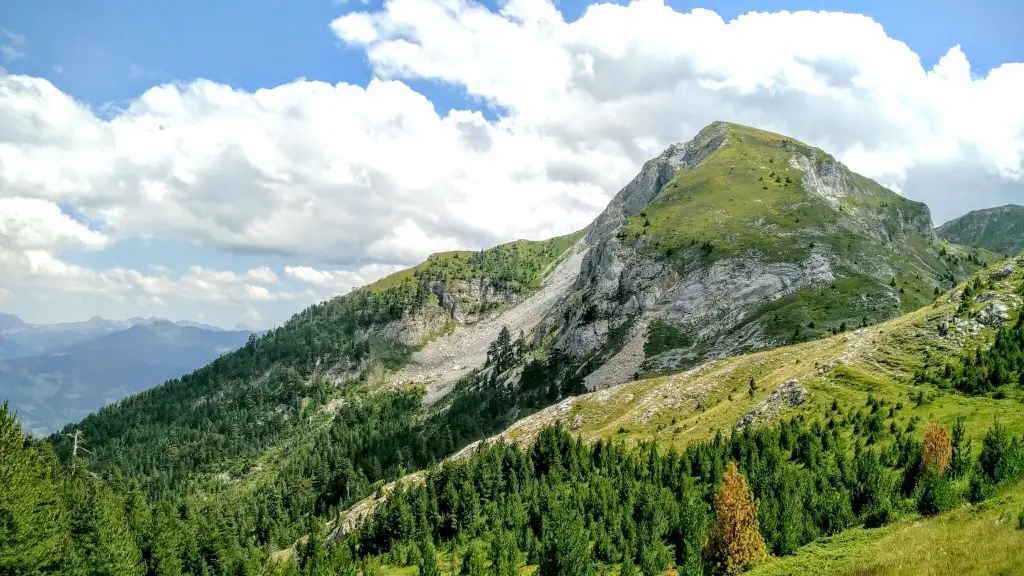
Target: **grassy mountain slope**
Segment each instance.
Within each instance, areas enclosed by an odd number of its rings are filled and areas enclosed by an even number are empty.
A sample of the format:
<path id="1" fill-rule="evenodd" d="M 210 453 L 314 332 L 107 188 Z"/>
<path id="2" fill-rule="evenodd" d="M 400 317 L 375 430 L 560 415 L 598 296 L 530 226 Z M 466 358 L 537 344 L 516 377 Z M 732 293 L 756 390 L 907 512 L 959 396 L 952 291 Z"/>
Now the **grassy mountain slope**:
<path id="1" fill-rule="evenodd" d="M 1019 513 L 1024 510 L 1024 484 L 1017 484 L 992 499 L 976 505 L 968 505 L 932 518 L 911 517 L 878 529 L 855 528 L 804 547 L 793 556 L 778 559 L 748 572 L 749 576 L 786 576 L 796 574 L 812 574 L 824 576 L 974 576 L 1024 573 L 1024 557 L 1019 553 L 1024 544 L 1024 528 L 1020 526 Z"/>
<path id="2" fill-rule="evenodd" d="M 985 249 L 1004 254 L 1015 254 L 1024 248 L 1024 207 L 1012 204 L 999 207 L 972 211 L 965 215 L 945 223 L 936 229 L 937 235 L 951 242 Z"/>
<path id="3" fill-rule="evenodd" d="M 691 142 L 670 148 L 647 166 L 596 221 L 587 239 L 595 244 L 586 258 L 574 302 L 565 306 L 566 323 L 555 324 L 560 332 L 557 345 L 571 355 L 622 364 L 621 369 L 587 382 L 590 388 L 601 387 L 642 375 L 672 372 L 714 357 L 729 356 L 824 336 L 843 328 L 872 324 L 918 308 L 993 258 L 990 253 L 952 245 L 934 238 L 929 209 L 852 172 L 826 153 L 784 136 L 720 121 L 704 129 Z"/>

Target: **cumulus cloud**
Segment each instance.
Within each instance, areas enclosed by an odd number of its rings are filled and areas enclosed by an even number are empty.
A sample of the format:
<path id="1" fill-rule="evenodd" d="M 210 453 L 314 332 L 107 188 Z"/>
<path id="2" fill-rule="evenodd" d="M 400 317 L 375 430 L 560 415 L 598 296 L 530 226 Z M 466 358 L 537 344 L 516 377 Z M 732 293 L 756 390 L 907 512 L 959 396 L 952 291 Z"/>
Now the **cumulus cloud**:
<path id="1" fill-rule="evenodd" d="M 176 278 L 164 270 L 85 269 L 60 260 L 61 250 L 101 249 L 129 237 L 185 239 L 216 250 L 274 254 L 323 265 L 286 267 L 282 277 L 320 295 L 368 282 L 375 272 L 345 269 L 366 261 L 391 270 L 441 250 L 482 247 L 518 237 L 542 238 L 584 227 L 645 160 L 718 118 L 788 134 L 834 153 L 850 167 L 931 206 L 937 223 L 979 207 L 1019 200 L 1024 192 L 1024 63 L 1007 63 L 979 74 L 972 71 L 967 54 L 955 45 L 934 66 L 925 67 L 914 51 L 865 15 L 821 12 L 750 13 L 727 22 L 711 10 L 676 11 L 659 0 L 591 5 L 580 19 L 568 22 L 550 0 L 507 0 L 497 12 L 467 0 L 387 0 L 381 7 L 348 13 L 328 24 L 343 45 L 363 52 L 375 75 L 366 86 L 304 81 L 248 92 L 207 80 L 159 85 L 101 117 L 42 78 L 0 74 L 0 227 L 4 279 L 18 272 L 45 278 L 74 277 L 76 285 L 162 297 L 172 293 L 247 303 L 301 296 L 271 270 L 257 267 L 243 274 L 198 269 Z M 474 104 L 441 109 L 409 85 L 411 80 L 437 82 L 467 95 Z M 64 214 L 57 206 L 73 206 L 79 219 Z"/>
<path id="2" fill-rule="evenodd" d="M 284 271 L 287 276 L 297 281 L 322 288 L 326 288 L 338 292 L 344 292 L 353 288 L 369 284 L 382 277 L 402 269 L 401 265 L 393 265 L 371 264 L 354 271 L 342 270 L 321 270 L 306 266 L 291 266 L 285 267 Z"/>
<path id="3" fill-rule="evenodd" d="M 45 200 L 13 197 L 9 198 L 0 197 L 0 248 L 27 250 L 74 249 L 103 249 L 108 243 L 109 239 L 103 234 L 93 230 L 63 213 L 57 205 Z"/>

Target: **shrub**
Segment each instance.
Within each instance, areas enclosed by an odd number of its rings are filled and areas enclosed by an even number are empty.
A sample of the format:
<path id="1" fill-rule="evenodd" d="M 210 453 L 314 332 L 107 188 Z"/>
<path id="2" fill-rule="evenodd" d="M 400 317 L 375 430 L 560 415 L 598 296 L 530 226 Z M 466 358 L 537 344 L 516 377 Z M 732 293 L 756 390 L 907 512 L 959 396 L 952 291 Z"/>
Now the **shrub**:
<path id="1" fill-rule="evenodd" d="M 918 511 L 925 515 L 933 515 L 953 507 L 956 503 L 956 497 L 949 480 L 944 476 L 939 475 L 929 469 L 925 474 L 922 484 L 921 494 L 918 500 Z"/>

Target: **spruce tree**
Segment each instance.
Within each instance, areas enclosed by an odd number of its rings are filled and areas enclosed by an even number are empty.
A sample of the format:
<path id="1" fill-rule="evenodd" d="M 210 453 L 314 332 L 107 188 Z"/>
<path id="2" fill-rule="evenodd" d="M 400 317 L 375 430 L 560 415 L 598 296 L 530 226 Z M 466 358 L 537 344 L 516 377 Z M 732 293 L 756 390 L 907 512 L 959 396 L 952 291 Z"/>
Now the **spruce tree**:
<path id="1" fill-rule="evenodd" d="M 426 536 L 420 543 L 420 561 L 418 567 L 418 576 L 440 576 L 440 569 L 437 562 L 436 550 L 430 537 Z"/>
<path id="2" fill-rule="evenodd" d="M 60 571 L 67 563 L 71 546 L 67 516 L 60 498 L 59 484 L 52 480 L 58 469 L 56 459 L 50 454 L 39 454 L 32 443 L 27 442 L 5 401 L 0 407 L 0 574 L 36 574 Z"/>
<path id="3" fill-rule="evenodd" d="M 519 551 L 516 546 L 515 540 L 512 534 L 505 530 L 499 529 L 494 535 L 491 542 L 489 558 L 491 565 L 491 573 L 495 576 L 517 576 L 519 561 L 518 563 Z"/>
<path id="4" fill-rule="evenodd" d="M 555 501 L 550 515 L 543 520 L 543 549 L 539 571 L 540 576 L 594 576 L 594 569 L 589 547 L 589 535 L 584 527 L 582 518 L 564 502 Z"/>
<path id="5" fill-rule="evenodd" d="M 683 479 L 679 515 L 679 533 L 682 539 L 676 542 L 675 550 L 679 573 L 683 576 L 703 576 L 703 551 L 707 537 L 708 515 L 707 506 L 692 477 L 687 474 Z"/>

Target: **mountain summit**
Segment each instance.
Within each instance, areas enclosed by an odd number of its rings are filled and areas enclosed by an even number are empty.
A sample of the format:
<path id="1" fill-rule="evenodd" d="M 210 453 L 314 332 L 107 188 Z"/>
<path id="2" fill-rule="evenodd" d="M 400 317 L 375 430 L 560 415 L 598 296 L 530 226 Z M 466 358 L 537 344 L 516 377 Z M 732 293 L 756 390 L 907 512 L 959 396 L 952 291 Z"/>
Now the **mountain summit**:
<path id="1" fill-rule="evenodd" d="M 570 356 L 584 359 L 597 369 L 587 378 L 587 388 L 601 387 L 631 379 L 637 374 L 677 370 L 716 356 L 731 355 L 812 338 L 887 319 L 919 307 L 977 267 L 975 262 L 956 257 L 964 251 L 936 240 L 927 206 L 907 199 L 851 171 L 825 152 L 784 136 L 734 124 L 717 121 L 700 131 L 692 141 L 672 146 L 645 165 L 587 230 L 585 256 L 571 293 L 541 327 L 541 334 L 558 333 L 554 346 Z"/>

